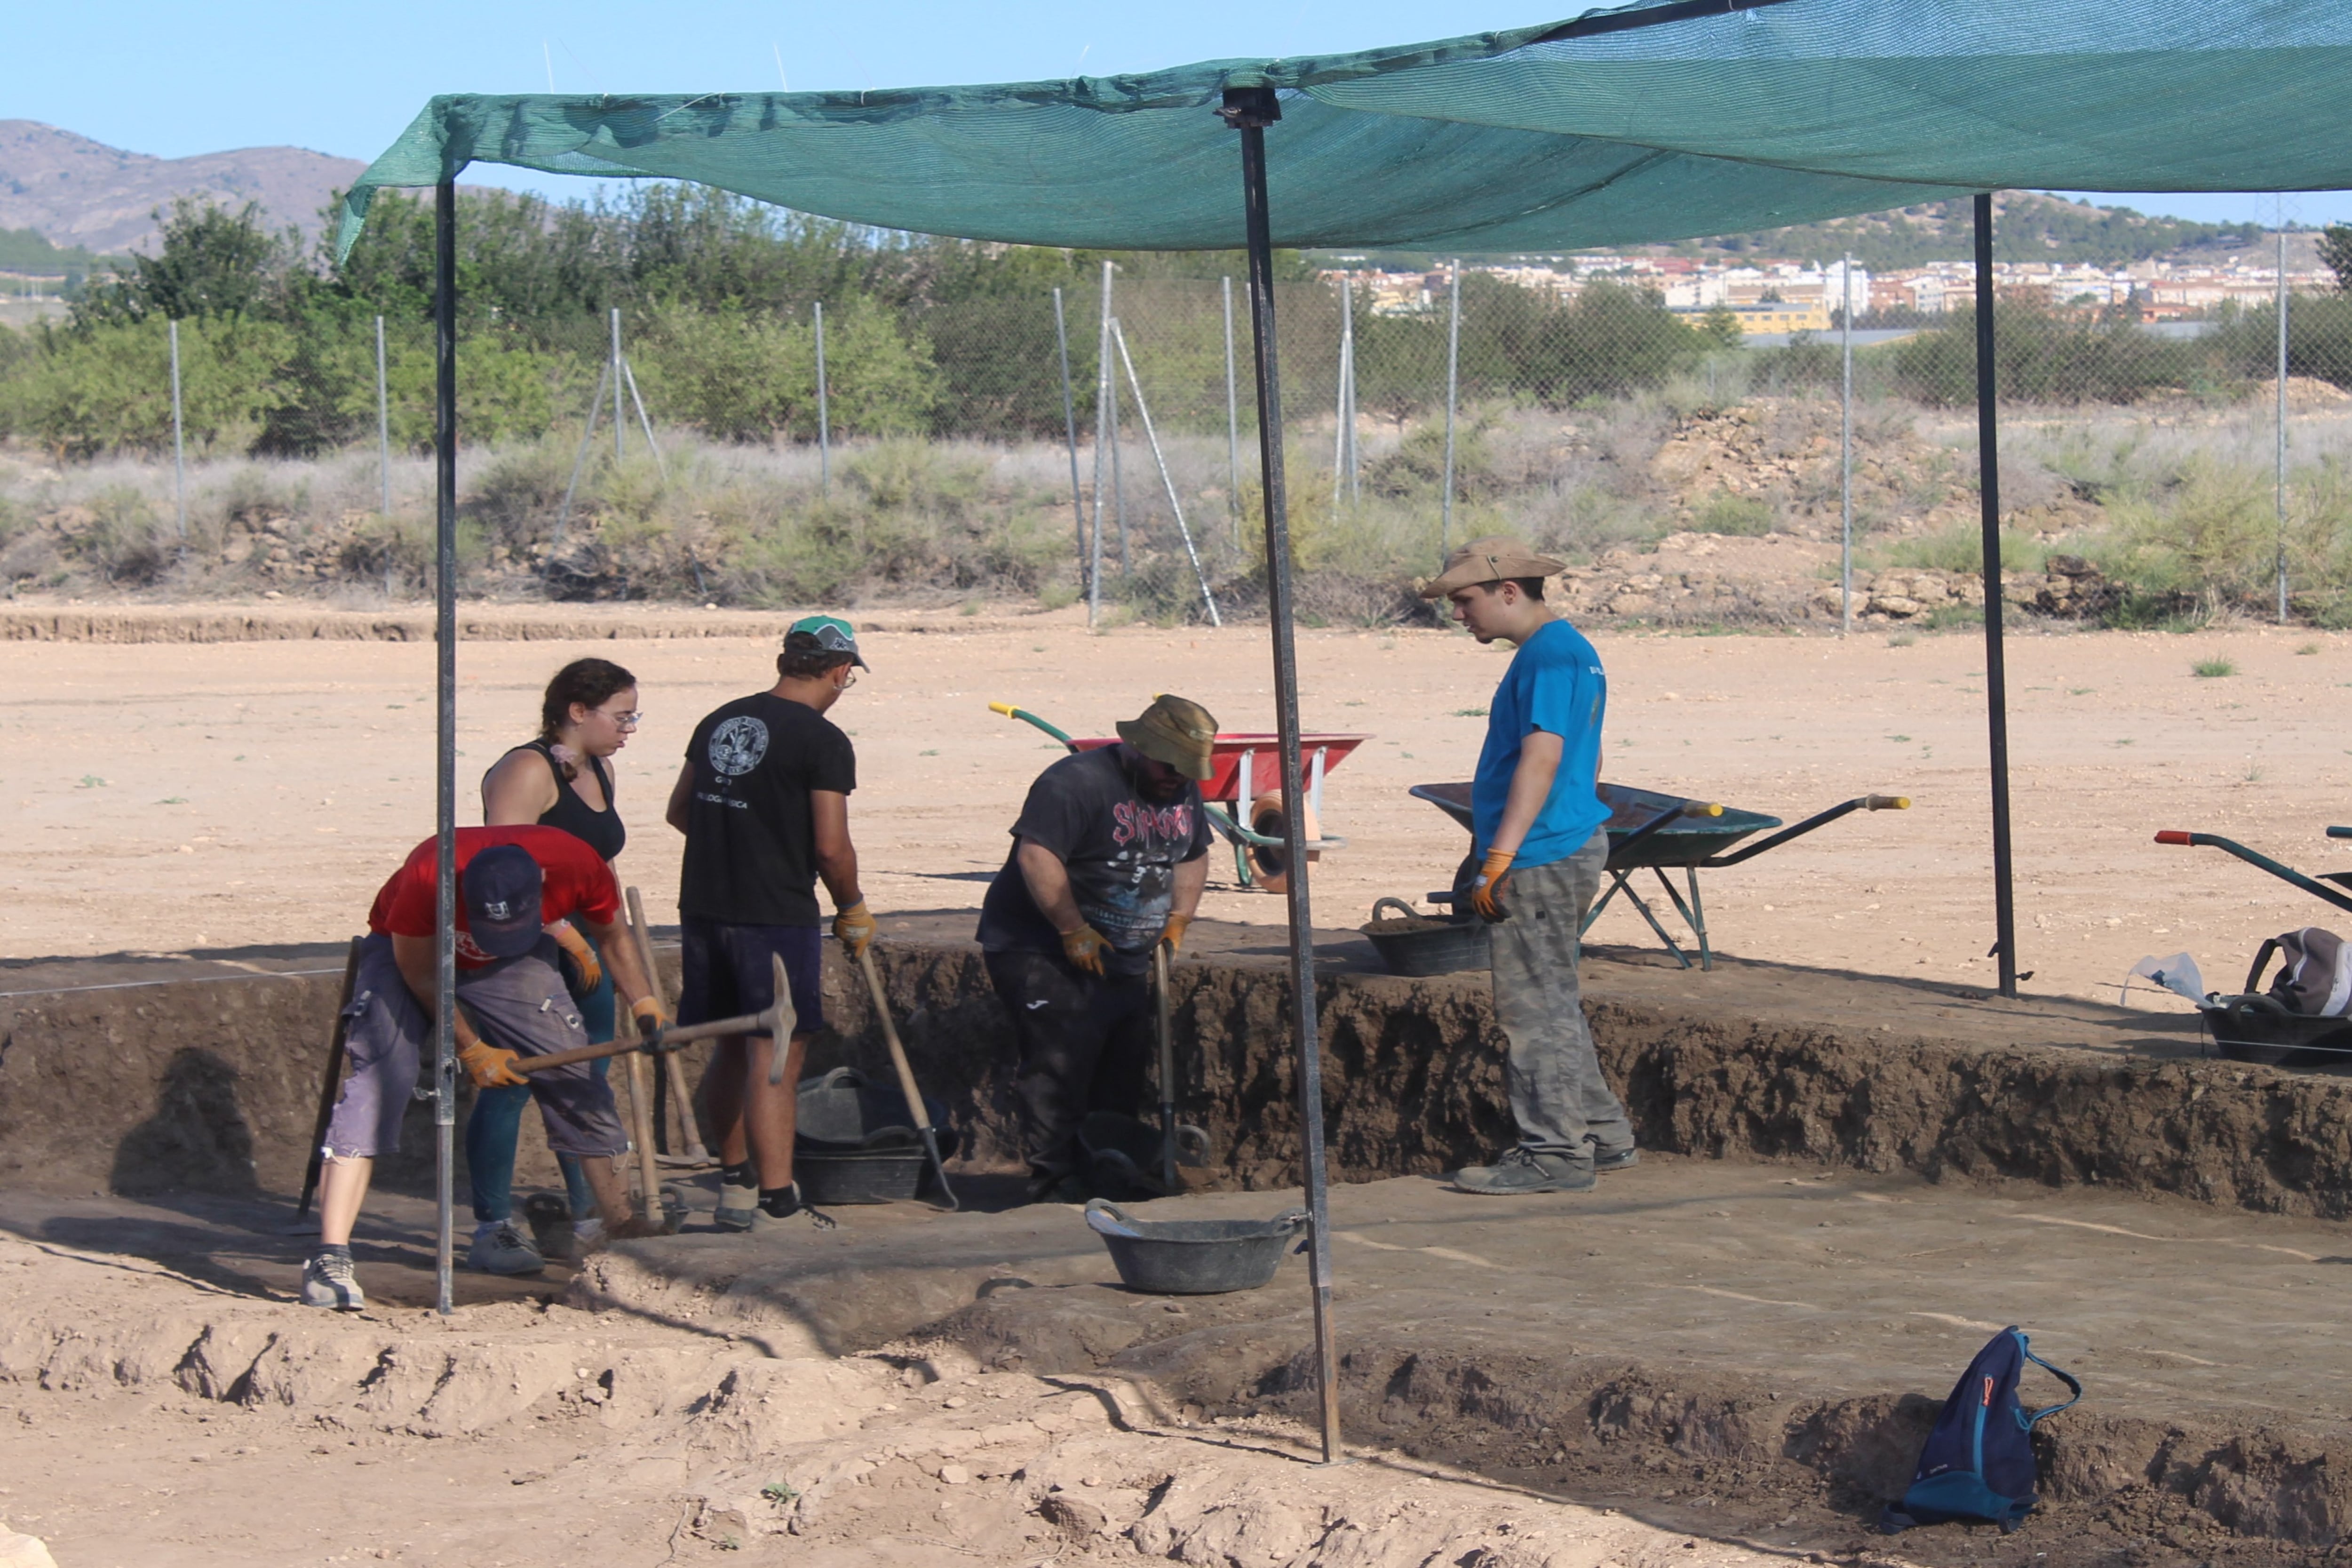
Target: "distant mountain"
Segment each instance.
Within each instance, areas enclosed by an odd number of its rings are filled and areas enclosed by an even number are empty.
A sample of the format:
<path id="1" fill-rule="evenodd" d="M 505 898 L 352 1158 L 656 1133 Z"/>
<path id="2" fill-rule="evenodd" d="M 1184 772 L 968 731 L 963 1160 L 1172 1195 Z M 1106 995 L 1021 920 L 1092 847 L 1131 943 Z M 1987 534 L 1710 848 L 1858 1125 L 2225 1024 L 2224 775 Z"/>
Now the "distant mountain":
<path id="1" fill-rule="evenodd" d="M 2005 192 L 1995 196 L 1995 253 L 1996 260 L 2084 262 L 2110 266 L 2193 252 L 2211 259 L 2258 243 L 2265 233 L 2259 224 L 2219 225 L 2141 214 L 2125 207 L 2101 207 L 2042 193 Z M 1725 236 L 1658 248 L 1671 254 L 1738 256 L 1741 254 L 1828 260 L 1850 251 L 1861 264 L 1881 270 L 1967 258 L 1973 254 L 1973 203 L 1955 200 L 1744 235 Z"/>
<path id="2" fill-rule="evenodd" d="M 52 126 L 24 120 L 0 120 L 0 230 L 33 229 L 57 247 L 117 253 L 136 247 L 155 232 L 151 212 L 181 195 L 209 194 L 230 206 L 258 201 L 273 227 L 293 225 L 309 239 L 320 231 L 320 212 L 333 193 L 348 186 L 365 167 L 361 162 L 291 147 L 250 148 L 169 160 L 121 150 Z"/>
<path id="3" fill-rule="evenodd" d="M 2220 225 L 2143 215 L 2126 207 L 2100 207 L 2038 192 L 2004 192 L 1995 197 L 1995 252 L 1997 260 L 2085 262 L 2115 266 L 2155 258 L 2209 261 L 2263 242 L 2264 232 L 2258 224 Z M 1748 258 L 1828 261 L 1850 251 L 1862 265 L 1881 271 L 1948 260 L 1967 260 L 1973 253 L 1972 202 L 1955 200 L 1771 230 L 1711 237 L 1660 245 L 1599 247 L 1601 252 L 1632 256 L 1681 256 L 1721 260 Z M 1429 253 L 1382 250 L 1367 254 L 1368 262 L 1410 268 L 1435 265 L 1442 259 Z M 2315 267 L 2315 235 L 2290 234 L 2290 267 Z M 1465 261 L 1507 262 L 1526 258 L 1464 254 Z"/>

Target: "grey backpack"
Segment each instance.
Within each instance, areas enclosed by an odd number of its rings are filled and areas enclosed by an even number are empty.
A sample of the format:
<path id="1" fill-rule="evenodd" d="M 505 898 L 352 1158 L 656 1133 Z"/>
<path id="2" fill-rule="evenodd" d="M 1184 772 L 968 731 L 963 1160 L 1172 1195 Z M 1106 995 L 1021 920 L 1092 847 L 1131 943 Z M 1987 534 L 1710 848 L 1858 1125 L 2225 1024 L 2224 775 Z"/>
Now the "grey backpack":
<path id="1" fill-rule="evenodd" d="M 2274 952 L 2282 963 L 2268 989 L 2269 996 L 2287 1011 L 2302 1016 L 2337 1017 L 2352 1013 L 2352 946 L 2323 928 L 2305 927 L 2266 941 L 2258 953 L 2252 973 L 2257 979 Z"/>

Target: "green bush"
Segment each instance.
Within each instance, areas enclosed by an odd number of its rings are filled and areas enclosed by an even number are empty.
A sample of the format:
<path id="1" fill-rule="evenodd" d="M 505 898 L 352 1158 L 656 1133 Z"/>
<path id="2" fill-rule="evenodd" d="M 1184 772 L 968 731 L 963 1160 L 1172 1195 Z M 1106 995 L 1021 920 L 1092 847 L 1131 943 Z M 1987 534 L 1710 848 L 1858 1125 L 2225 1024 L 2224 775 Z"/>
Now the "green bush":
<path id="1" fill-rule="evenodd" d="M 2024 303 L 2003 303 L 1995 309 L 1997 395 L 2006 402 L 2067 404 L 2095 402 L 2126 404 L 2161 391 L 2186 387 L 2200 377 L 2200 352 L 2195 342 L 2159 338 L 2133 323 L 2084 321 Z M 1955 311 L 1945 324 L 1893 344 L 1885 351 L 1895 386 L 1904 395 L 1931 405 L 1961 406 L 1975 402 L 1977 374 L 1974 311 Z"/>
<path id="2" fill-rule="evenodd" d="M 1692 526 L 1698 532 L 1731 536 L 1759 536 L 1773 532 L 1775 520 L 1772 506 L 1762 498 L 1742 496 L 1719 489 L 1696 510 Z"/>
<path id="3" fill-rule="evenodd" d="M 125 448 L 168 453 L 173 440 L 168 323 L 152 318 L 143 321 L 98 326 L 82 331 L 49 328 L 38 332 L 39 349 L 0 385 L 0 426 L 63 456 L 84 457 Z M 183 321 L 180 335 L 184 435 L 191 449 L 242 452 L 251 448 L 280 396 L 278 373 L 293 352 L 292 333 L 267 321 Z"/>

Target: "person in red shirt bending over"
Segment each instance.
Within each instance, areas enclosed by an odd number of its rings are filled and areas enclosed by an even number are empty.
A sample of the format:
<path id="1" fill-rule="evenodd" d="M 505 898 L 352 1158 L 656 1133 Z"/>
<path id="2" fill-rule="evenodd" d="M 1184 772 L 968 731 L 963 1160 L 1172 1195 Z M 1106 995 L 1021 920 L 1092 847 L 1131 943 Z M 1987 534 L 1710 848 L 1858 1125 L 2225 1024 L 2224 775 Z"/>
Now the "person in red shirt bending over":
<path id="1" fill-rule="evenodd" d="M 620 893 L 610 868 L 587 844 L 560 827 L 520 825 L 457 830 L 456 958 L 460 1007 L 454 1022 L 460 1061 L 476 1087 L 528 1084 L 540 1109 L 552 1152 L 577 1156 L 599 1205 L 607 1237 L 654 1234 L 656 1227 L 634 1215 L 615 1163 L 628 1143 L 611 1088 L 583 1062 L 524 1076 L 510 1069 L 517 1059 L 590 1045 L 544 927 L 576 917 L 598 946 L 641 1035 L 659 1029 L 659 1005 L 620 923 Z M 349 1242 L 378 1152 L 394 1147 L 431 1026 L 435 1002 L 437 838 L 426 838 L 383 886 L 371 909 L 350 1007 L 347 1049 L 350 1070 L 322 1146 L 320 1240 L 306 1264 L 299 1292 L 304 1304 L 360 1311 L 366 1305 L 353 1268 Z"/>

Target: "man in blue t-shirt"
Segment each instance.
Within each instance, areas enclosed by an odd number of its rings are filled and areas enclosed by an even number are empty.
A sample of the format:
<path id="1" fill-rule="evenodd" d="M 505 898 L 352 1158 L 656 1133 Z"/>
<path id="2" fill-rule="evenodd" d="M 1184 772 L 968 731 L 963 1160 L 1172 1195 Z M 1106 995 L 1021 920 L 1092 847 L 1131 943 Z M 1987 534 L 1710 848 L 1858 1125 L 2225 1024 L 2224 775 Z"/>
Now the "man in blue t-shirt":
<path id="1" fill-rule="evenodd" d="M 1565 568 L 1513 537 L 1478 539 L 1453 553 L 1422 595 L 1449 601 L 1454 617 L 1483 644 L 1507 640 L 1517 650 L 1490 705 L 1488 731 L 1473 784 L 1474 856 L 1481 864 L 1470 889 L 1473 907 L 1490 924 L 1493 981 L 1497 1016 L 1507 1038 L 1507 1085 L 1520 1140 L 1492 1164 L 1464 1168 L 1453 1179 L 1463 1192 L 1507 1194 L 1587 1190 L 1597 1172 L 1630 1167 L 1638 1157 L 1624 1108 L 1605 1082 L 1581 1008 L 1578 971 L 1582 923 L 1597 895 L 1608 855 L 1607 808 L 1597 797 L 1597 777 L 1606 698 L 1606 677 L 1593 646 L 1544 602 L 1544 579 Z"/>

